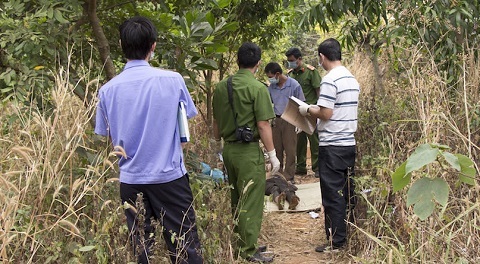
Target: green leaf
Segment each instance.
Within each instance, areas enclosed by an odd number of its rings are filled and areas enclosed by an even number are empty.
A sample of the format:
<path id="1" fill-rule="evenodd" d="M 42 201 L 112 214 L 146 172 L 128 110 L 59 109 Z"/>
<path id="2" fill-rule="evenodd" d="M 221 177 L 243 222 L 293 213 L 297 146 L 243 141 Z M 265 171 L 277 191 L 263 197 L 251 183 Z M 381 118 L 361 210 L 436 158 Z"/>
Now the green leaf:
<path id="1" fill-rule="evenodd" d="M 410 183 L 411 179 L 411 175 L 405 173 L 406 161 L 405 161 L 398 167 L 392 175 L 392 179 L 393 191 L 395 192 L 400 190 Z"/>
<path id="2" fill-rule="evenodd" d="M 210 32 L 212 31 L 212 28 L 211 28 L 209 23 L 205 22 L 200 22 L 202 23 L 194 24 L 192 25 L 191 30 L 191 37 L 203 37 L 205 31 Z"/>
<path id="3" fill-rule="evenodd" d="M 54 9 L 53 8 L 49 8 L 47 11 L 47 17 L 50 19 L 52 19 L 54 15 Z"/>
<path id="4" fill-rule="evenodd" d="M 460 172 L 459 180 L 464 183 L 471 185 L 475 185 L 475 182 L 476 170 L 474 166 L 474 162 L 471 159 L 464 155 L 460 154 L 455 154 L 455 155 L 458 159 L 460 167 L 461 167 Z"/>
<path id="5" fill-rule="evenodd" d="M 451 153 L 447 152 L 443 152 L 442 154 L 447 162 L 451 165 L 451 167 L 459 171 L 461 171 L 461 167 L 459 162 L 458 157 Z"/>
<path id="6" fill-rule="evenodd" d="M 87 252 L 92 250 L 96 248 L 96 246 L 95 246 L 89 245 L 91 246 L 86 246 L 79 248 L 79 251 L 82 252 Z"/>
<path id="7" fill-rule="evenodd" d="M 61 10 L 55 9 L 54 12 L 54 16 L 57 21 L 61 23 L 68 23 L 70 22 L 65 19 L 60 11 Z"/>
<path id="8" fill-rule="evenodd" d="M 190 28 L 192 24 L 195 19 L 195 17 L 192 11 L 187 12 L 185 15 L 184 15 L 186 23 L 186 25 L 190 26 Z"/>
<path id="9" fill-rule="evenodd" d="M 431 143 L 430 146 L 436 148 L 440 149 L 441 150 L 446 150 L 451 148 L 447 145 L 440 144 L 436 143 Z"/>
<path id="10" fill-rule="evenodd" d="M 205 16 L 205 17 L 207 21 L 213 29 L 215 26 L 215 18 L 212 12 L 208 12 Z"/>
<path id="11" fill-rule="evenodd" d="M 414 205 L 414 212 L 421 220 L 425 220 L 429 216 L 431 215 L 435 207 L 435 201 L 444 206 L 446 205 L 448 200 L 449 188 L 447 184 L 444 179 L 440 178 L 432 179 L 425 177 L 414 182 L 409 190 L 407 194 L 407 206 Z"/>
<path id="12" fill-rule="evenodd" d="M 217 42 L 215 43 L 211 43 L 213 44 L 206 46 L 208 53 L 221 53 L 228 52 L 229 48 L 221 43 Z"/>
<path id="13" fill-rule="evenodd" d="M 225 26 L 223 28 L 223 30 L 228 31 L 233 31 L 237 30 L 239 25 L 238 24 L 237 22 L 232 22 L 225 24 Z"/>
<path id="14" fill-rule="evenodd" d="M 440 151 L 436 148 L 432 148 L 429 144 L 424 144 L 417 147 L 417 148 L 414 152 L 407 160 L 405 171 L 406 169 L 405 174 L 411 173 L 411 172 L 419 169 L 426 165 L 435 161 Z"/>
<path id="15" fill-rule="evenodd" d="M 218 7 L 220 8 L 224 8 L 230 5 L 231 1 L 232 0 L 219 0 L 217 3 Z"/>
<path id="16" fill-rule="evenodd" d="M 13 89 L 13 87 L 8 87 L 6 88 L 0 89 L 0 93 L 8 93 L 12 91 Z"/>
<path id="17" fill-rule="evenodd" d="M 435 204 L 434 203 L 430 201 L 423 200 L 414 205 L 414 213 L 421 219 L 419 220 L 424 220 L 430 216 L 433 212 L 435 208 Z"/>
<path id="18" fill-rule="evenodd" d="M 218 69 L 218 65 L 217 65 L 216 61 L 209 59 L 205 59 L 201 58 L 195 62 L 196 66 L 194 67 L 195 69 L 204 70 L 202 69 L 214 70 Z"/>

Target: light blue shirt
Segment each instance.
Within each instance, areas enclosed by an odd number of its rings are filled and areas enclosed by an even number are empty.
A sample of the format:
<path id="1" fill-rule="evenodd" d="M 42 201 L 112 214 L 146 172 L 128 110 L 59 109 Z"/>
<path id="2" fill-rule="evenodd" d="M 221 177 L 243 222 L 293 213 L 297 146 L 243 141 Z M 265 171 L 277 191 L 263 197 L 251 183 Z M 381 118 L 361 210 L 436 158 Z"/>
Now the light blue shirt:
<path id="1" fill-rule="evenodd" d="M 292 78 L 287 76 L 287 80 L 286 81 L 281 88 L 276 84 L 270 84 L 268 88 L 272 101 L 274 108 L 275 115 L 282 115 L 287 105 L 290 96 L 293 96 L 305 102 L 305 98 L 302 89 L 300 85 L 296 80 Z"/>
<path id="2" fill-rule="evenodd" d="M 151 67 L 146 60 L 133 60 L 126 63 L 123 71 L 104 85 L 99 91 L 99 102 L 97 106 L 95 133 L 105 136 L 110 136 L 113 145 L 123 147 L 128 157 L 121 157 L 119 161 L 120 175 L 120 182 L 130 184 L 154 184 L 170 182 L 183 176 L 187 172 L 184 163 L 177 119 L 178 106 L 180 102 L 184 102 L 188 118 L 195 116 L 197 111 L 182 77 L 179 73 Z"/>

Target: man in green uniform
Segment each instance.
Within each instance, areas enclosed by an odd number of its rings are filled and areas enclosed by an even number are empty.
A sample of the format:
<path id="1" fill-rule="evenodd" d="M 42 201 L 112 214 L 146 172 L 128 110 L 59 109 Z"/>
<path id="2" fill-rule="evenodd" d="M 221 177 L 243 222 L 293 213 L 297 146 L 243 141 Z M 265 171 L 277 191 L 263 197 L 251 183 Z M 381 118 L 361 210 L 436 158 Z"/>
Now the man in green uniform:
<path id="1" fill-rule="evenodd" d="M 303 62 L 302 59 L 302 54 L 298 48 L 290 48 L 285 54 L 287 58 L 289 71 L 289 76 L 293 78 L 299 82 L 302 88 L 305 98 L 305 102 L 308 104 L 316 104 L 318 98 L 321 79 L 319 72 L 316 68 Z M 301 175 L 305 175 L 307 172 L 306 163 L 307 141 L 308 140 L 310 144 L 311 164 L 312 171 L 315 173 L 315 177 L 319 178 L 318 165 L 318 153 L 319 145 L 318 134 L 316 131 L 311 135 L 309 135 L 303 131 L 297 134 L 297 153 L 296 174 Z"/>
<path id="2" fill-rule="evenodd" d="M 271 262 L 273 258 L 261 255 L 257 247 L 257 242 L 263 217 L 264 196 L 266 179 L 265 162 L 263 152 L 259 145 L 259 139 L 261 139 L 266 149 L 272 165 L 272 173 L 278 172 L 280 164 L 273 143 L 271 126 L 269 120 L 275 117 L 269 93 L 264 84 L 255 79 L 254 74 L 259 67 L 261 56 L 261 50 L 255 43 L 245 42 L 239 49 L 237 54 L 238 72 L 232 76 L 219 82 L 215 89 L 213 99 L 213 115 L 214 119 L 213 128 L 215 138 L 218 142 L 223 138 L 224 143 L 223 156 L 225 167 L 227 171 L 229 183 L 232 185 L 231 196 L 232 211 L 237 222 L 235 232 L 239 234 L 240 239 L 236 249 L 242 258 L 254 262 Z M 231 82 L 231 97 L 229 94 L 228 82 Z M 230 96 L 233 104 L 228 101 Z M 243 130 L 243 133 L 239 133 L 239 129 Z M 248 130 L 252 132 L 250 138 Z"/>

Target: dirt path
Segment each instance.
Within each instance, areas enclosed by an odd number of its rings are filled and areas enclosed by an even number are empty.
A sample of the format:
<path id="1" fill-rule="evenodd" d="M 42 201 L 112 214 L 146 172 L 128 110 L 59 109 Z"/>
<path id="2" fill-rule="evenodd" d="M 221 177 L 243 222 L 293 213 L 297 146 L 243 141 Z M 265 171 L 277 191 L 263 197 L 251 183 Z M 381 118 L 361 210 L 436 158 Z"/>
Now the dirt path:
<path id="1" fill-rule="evenodd" d="M 332 253 L 318 253 L 314 251 L 315 247 L 326 242 L 323 229 L 324 223 L 323 213 L 319 211 L 319 218 L 312 218 L 308 212 L 294 213 L 268 212 L 264 217 L 259 243 L 268 246 L 267 254 L 274 256 L 274 263 L 291 264 L 335 263 L 352 263 L 352 259 L 348 256 L 348 252 Z M 295 181 L 298 183 L 308 183 L 320 181 L 314 177 L 313 172 L 309 171 L 308 176 L 296 176 Z"/>

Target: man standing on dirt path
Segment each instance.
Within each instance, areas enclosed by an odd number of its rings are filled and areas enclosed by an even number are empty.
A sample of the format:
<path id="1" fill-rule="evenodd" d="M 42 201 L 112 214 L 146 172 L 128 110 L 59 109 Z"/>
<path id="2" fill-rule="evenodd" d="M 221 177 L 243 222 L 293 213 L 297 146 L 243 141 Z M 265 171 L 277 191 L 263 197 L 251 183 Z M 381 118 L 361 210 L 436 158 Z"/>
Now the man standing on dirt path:
<path id="1" fill-rule="evenodd" d="M 162 224 L 164 237 L 172 263 L 182 263 L 199 264 L 203 263 L 193 207 L 193 198 L 184 161 L 177 119 L 177 114 L 180 103 L 184 104 L 188 118 L 195 117 L 197 110 L 186 87 L 183 77 L 179 73 L 154 68 L 149 65 L 148 60 L 152 58 L 156 46 L 157 31 L 152 22 L 145 17 L 135 17 L 125 21 L 120 27 L 120 36 L 121 46 L 127 61 L 123 71 L 104 85 L 99 92 L 99 102 L 97 108 L 95 133 L 109 137 L 116 151 L 120 153 L 118 162 L 120 170 L 120 194 L 122 202 L 125 206 L 125 213 L 134 251 L 139 263 L 149 263 L 149 258 L 154 242 L 154 228 L 151 217 Z"/>
<path id="2" fill-rule="evenodd" d="M 296 156 L 297 138 L 295 126 L 282 119 L 281 117 L 288 103 L 290 97 L 293 96 L 303 101 L 305 101 L 304 95 L 300 84 L 294 79 L 284 74 L 280 65 L 275 62 L 271 62 L 266 65 L 264 71 L 269 79 L 270 84 L 268 88 L 273 104 L 276 117 L 272 125 L 273 143 L 280 161 L 280 168 L 279 172 L 282 173 L 286 180 L 293 184 L 296 182 L 294 180 L 296 164 Z"/>
<path id="3" fill-rule="evenodd" d="M 343 248 L 347 241 L 347 209 L 351 213 L 355 205 L 354 186 L 353 178 L 356 153 L 356 142 L 354 137 L 357 127 L 357 112 L 360 88 L 358 82 L 348 69 L 341 64 L 341 46 L 337 40 L 331 38 L 322 42 L 318 47 L 319 63 L 327 72 L 322 81 L 320 91 L 320 95 L 316 105 L 305 105 L 299 106 L 299 110 L 302 115 L 310 115 L 320 119 L 318 126 L 319 140 L 319 159 L 318 163 L 320 175 L 320 185 L 325 218 L 325 230 L 328 243 L 315 249 L 318 252 L 326 252 Z"/>
<path id="4" fill-rule="evenodd" d="M 289 75 L 300 83 L 307 104 L 314 104 L 318 101 L 319 90 L 321 79 L 319 72 L 316 68 L 303 62 L 302 54 L 298 48 L 290 48 L 285 54 L 288 61 Z M 317 162 L 318 162 L 318 135 L 315 131 L 312 135 L 309 135 L 303 131 L 297 134 L 296 166 L 296 170 L 295 174 L 300 175 L 307 175 L 307 170 L 306 165 L 307 141 L 309 142 L 310 150 L 311 168 L 317 178 L 319 177 Z"/>
<path id="5" fill-rule="evenodd" d="M 234 75 L 219 82 L 215 89 L 213 99 L 213 113 L 214 119 L 213 128 L 215 140 L 220 141 L 223 137 L 224 143 L 223 156 L 229 182 L 232 186 L 231 193 L 231 204 L 234 217 L 237 222 L 234 231 L 240 235 L 236 250 L 242 258 L 252 262 L 271 262 L 273 258 L 262 255 L 257 248 L 257 242 L 263 217 L 264 197 L 266 180 L 265 161 L 263 152 L 259 145 L 259 139 L 261 139 L 266 149 L 272 165 L 272 173 L 277 172 L 280 164 L 273 144 L 271 126 L 269 120 L 275 117 L 269 93 L 264 84 L 255 79 L 254 73 L 258 70 L 261 58 L 261 49 L 254 43 L 247 42 L 242 44 L 237 53 L 237 61 L 239 69 Z"/>

